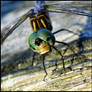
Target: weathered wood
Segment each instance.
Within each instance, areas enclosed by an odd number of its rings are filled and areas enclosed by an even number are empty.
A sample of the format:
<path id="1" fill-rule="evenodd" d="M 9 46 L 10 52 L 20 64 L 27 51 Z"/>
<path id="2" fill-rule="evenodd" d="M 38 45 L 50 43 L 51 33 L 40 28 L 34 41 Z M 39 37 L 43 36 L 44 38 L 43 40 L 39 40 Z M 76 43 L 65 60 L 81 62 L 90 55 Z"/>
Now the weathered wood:
<path id="1" fill-rule="evenodd" d="M 70 51 L 68 51 L 65 56 L 66 56 L 65 59 L 66 72 L 63 71 L 62 66 L 61 60 L 58 61 L 58 68 L 54 73 L 52 76 L 52 71 L 55 67 L 54 62 L 56 61 L 52 61 L 52 64 L 50 60 L 45 60 L 46 67 L 47 73 L 48 71 L 48 76 L 46 77 L 46 81 L 43 81 L 43 80 L 45 73 L 42 68 L 41 62 L 38 64 L 33 68 L 30 67 L 26 68 L 22 67 L 22 63 L 23 61 L 16 65 L 17 70 L 14 73 L 14 68 L 10 73 L 11 69 L 7 72 L 10 72 L 5 76 L 2 77 L 2 82 L 1 86 L 2 90 L 13 91 L 70 91 L 91 91 L 91 84 L 92 78 L 91 80 L 92 73 L 91 75 L 92 65 L 92 52 L 88 52 L 92 49 L 90 46 L 92 39 L 90 39 L 83 43 L 84 48 L 82 52 L 78 55 L 78 57 L 75 56 L 74 64 L 72 66 L 72 72 L 69 67 L 70 65 L 72 55 L 69 56 L 69 53 L 73 53 Z M 30 63 L 27 63 L 27 61 L 26 59 L 25 64 L 28 64 Z M 31 59 L 28 60 L 31 62 Z M 12 65 L 8 66 L 11 67 L 11 66 Z M 6 69 L 8 69 L 7 66 Z M 74 41 L 73 44 L 74 46 Z"/>

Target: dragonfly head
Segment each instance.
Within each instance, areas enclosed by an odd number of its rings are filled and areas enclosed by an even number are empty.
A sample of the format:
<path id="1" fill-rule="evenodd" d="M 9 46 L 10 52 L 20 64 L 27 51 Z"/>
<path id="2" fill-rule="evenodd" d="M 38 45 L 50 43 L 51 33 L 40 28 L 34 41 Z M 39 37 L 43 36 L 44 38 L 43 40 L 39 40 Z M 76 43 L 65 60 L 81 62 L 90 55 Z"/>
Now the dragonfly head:
<path id="1" fill-rule="evenodd" d="M 42 30 L 38 30 L 38 31 L 33 33 L 29 36 L 29 40 L 28 41 L 29 45 L 33 51 L 35 51 L 39 53 L 40 54 L 44 54 L 51 51 L 51 46 L 53 46 L 55 42 L 55 37 L 54 36 L 49 30 L 45 29 L 40 29 Z"/>

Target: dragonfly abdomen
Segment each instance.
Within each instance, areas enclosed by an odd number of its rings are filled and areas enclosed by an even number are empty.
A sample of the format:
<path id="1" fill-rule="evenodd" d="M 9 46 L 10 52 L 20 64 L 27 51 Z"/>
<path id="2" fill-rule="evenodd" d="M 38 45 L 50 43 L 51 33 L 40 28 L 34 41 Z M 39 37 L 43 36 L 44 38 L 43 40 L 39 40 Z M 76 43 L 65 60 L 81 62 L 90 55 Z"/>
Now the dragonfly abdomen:
<path id="1" fill-rule="evenodd" d="M 52 27 L 51 22 L 49 16 L 47 12 L 37 12 L 39 13 L 30 17 L 30 23 L 32 28 L 34 32 L 36 32 L 41 29 L 47 29 L 51 31 L 52 31 Z"/>

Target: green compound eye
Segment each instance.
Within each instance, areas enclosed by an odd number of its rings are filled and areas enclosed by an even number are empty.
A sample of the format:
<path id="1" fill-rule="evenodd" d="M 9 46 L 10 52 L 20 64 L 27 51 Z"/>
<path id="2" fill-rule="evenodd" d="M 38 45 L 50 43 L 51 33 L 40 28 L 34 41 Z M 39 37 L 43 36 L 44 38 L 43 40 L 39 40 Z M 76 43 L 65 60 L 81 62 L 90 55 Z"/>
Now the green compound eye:
<path id="1" fill-rule="evenodd" d="M 28 41 L 29 45 L 33 51 L 34 49 L 35 51 L 35 47 L 38 45 L 38 41 L 39 42 L 39 46 L 40 46 L 42 42 L 46 42 L 47 43 L 51 46 L 54 45 L 55 41 L 55 37 L 54 36 L 49 30 L 45 29 L 40 29 L 42 30 L 38 30 L 38 32 L 32 33 L 29 37 Z M 41 39 L 41 43 L 40 41 Z M 39 38 L 39 41 L 38 40 Z"/>
<path id="2" fill-rule="evenodd" d="M 54 36 L 49 30 L 45 29 L 42 29 L 38 31 L 38 37 L 43 40 L 45 41 L 50 45 L 54 45 L 55 41 L 55 37 Z"/>
<path id="3" fill-rule="evenodd" d="M 33 33 L 29 36 L 28 41 L 28 43 L 31 49 L 34 50 L 35 50 L 35 41 L 37 37 L 37 33 L 35 33 L 37 32 Z"/>

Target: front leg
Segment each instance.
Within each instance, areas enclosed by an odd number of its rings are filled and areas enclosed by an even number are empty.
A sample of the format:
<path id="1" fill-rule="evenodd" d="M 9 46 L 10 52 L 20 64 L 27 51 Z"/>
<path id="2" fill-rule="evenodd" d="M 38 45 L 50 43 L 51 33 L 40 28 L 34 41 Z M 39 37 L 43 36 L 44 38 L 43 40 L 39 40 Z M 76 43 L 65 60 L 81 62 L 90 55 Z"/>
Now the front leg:
<path id="1" fill-rule="evenodd" d="M 59 54 L 60 54 L 63 65 L 64 72 L 65 70 L 66 72 L 65 68 L 64 59 L 64 57 L 61 53 L 56 47 L 52 46 L 58 53 Z"/>
<path id="2" fill-rule="evenodd" d="M 44 82 L 45 80 L 45 79 L 48 74 L 46 70 L 45 63 L 44 64 L 45 56 L 44 54 L 42 57 L 43 61 L 42 59 L 43 63 L 43 65 L 45 73 L 46 73 L 43 79 Z"/>

